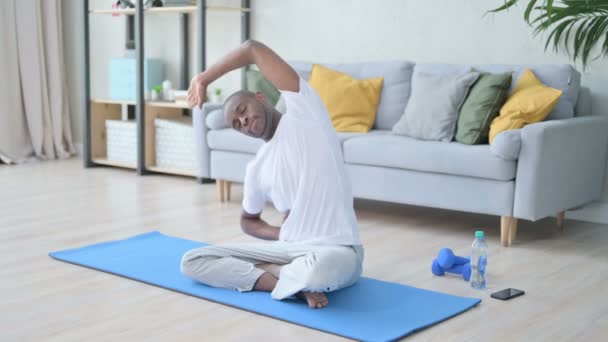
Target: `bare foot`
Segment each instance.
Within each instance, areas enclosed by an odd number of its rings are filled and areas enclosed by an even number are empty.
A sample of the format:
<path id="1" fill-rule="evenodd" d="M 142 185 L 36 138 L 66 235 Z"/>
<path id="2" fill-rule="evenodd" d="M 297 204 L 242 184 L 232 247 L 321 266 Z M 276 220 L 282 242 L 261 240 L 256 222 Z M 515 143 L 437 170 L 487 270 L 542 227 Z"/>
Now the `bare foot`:
<path id="1" fill-rule="evenodd" d="M 328 300 L 324 293 L 306 292 L 300 292 L 295 296 L 303 300 L 305 300 L 310 308 L 322 308 L 328 305 Z"/>

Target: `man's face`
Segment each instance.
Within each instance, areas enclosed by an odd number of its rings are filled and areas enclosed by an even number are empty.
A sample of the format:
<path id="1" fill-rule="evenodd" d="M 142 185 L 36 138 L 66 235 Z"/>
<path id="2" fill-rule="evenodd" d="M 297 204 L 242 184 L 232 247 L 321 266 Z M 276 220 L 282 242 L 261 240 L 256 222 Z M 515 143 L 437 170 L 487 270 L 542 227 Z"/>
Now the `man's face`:
<path id="1" fill-rule="evenodd" d="M 230 127 L 244 134 L 257 138 L 263 138 L 267 135 L 271 120 L 271 111 L 266 108 L 264 95 L 258 93 L 254 96 L 241 96 L 230 100 L 225 109 L 225 115 L 226 121 Z"/>

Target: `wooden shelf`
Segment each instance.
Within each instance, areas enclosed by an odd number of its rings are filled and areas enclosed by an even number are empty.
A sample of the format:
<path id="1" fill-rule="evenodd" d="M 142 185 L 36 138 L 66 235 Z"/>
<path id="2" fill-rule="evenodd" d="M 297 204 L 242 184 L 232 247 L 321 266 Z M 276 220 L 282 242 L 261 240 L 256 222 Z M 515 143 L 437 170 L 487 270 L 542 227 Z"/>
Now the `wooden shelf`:
<path id="1" fill-rule="evenodd" d="M 205 9 L 208 11 L 216 11 L 235 12 L 251 12 L 251 9 L 249 8 L 233 7 L 212 6 Z"/>
<path id="2" fill-rule="evenodd" d="M 196 12 L 198 6 L 176 6 L 172 7 L 157 7 L 143 9 L 145 13 L 191 13 Z M 110 14 L 135 15 L 135 9 L 104 9 L 100 10 L 90 10 L 89 13 L 100 14 Z M 252 10 L 248 8 L 232 7 L 210 6 L 206 8 L 207 11 L 240 12 L 249 12 Z"/>
<path id="3" fill-rule="evenodd" d="M 91 133 L 92 159 L 93 163 L 98 164 L 132 169 L 136 169 L 136 165 L 128 163 L 113 161 L 107 159 L 107 143 L 106 120 L 121 120 L 122 112 L 126 110 L 125 105 L 135 105 L 136 101 L 105 99 L 96 98 L 91 100 Z M 145 145 L 144 161 L 146 169 L 153 172 L 171 174 L 183 176 L 196 177 L 195 170 L 160 167 L 156 166 L 156 150 L 155 145 L 156 135 L 155 118 L 176 119 L 183 117 L 183 108 L 189 108 L 185 102 L 171 102 L 147 101 L 146 106 L 144 123 Z"/>
<path id="4" fill-rule="evenodd" d="M 111 104 L 126 105 L 124 104 L 131 105 L 135 105 L 137 101 L 125 100 L 106 99 L 98 98 L 92 98 L 91 101 L 92 103 L 107 104 Z"/>
<path id="5" fill-rule="evenodd" d="M 180 96 L 178 101 L 146 101 L 139 106 L 136 100 L 120 100 L 90 97 L 90 78 L 85 87 L 86 100 L 89 105 L 85 107 L 84 120 L 86 127 L 84 131 L 85 167 L 93 165 L 106 165 L 137 170 L 137 174 L 144 174 L 148 171 L 156 173 L 163 173 L 193 177 L 197 177 L 198 168 L 189 166 L 184 169 L 158 166 L 156 159 L 156 119 L 170 119 L 191 118 L 189 111 L 193 109 L 186 102 L 184 97 Z M 209 13 L 227 13 L 227 15 L 241 15 L 241 36 L 243 40 L 249 39 L 251 6 L 249 0 L 233 6 L 208 6 L 203 2 L 199 2 L 195 5 L 188 1 L 186 6 L 173 6 L 163 7 L 114 9 L 107 5 L 98 10 L 90 8 L 88 0 L 84 2 L 82 13 L 85 19 L 83 25 L 85 41 L 87 50 L 84 56 L 85 74 L 90 77 L 90 55 L 89 43 L 91 14 L 119 16 L 136 16 L 151 14 L 178 14 L 180 20 L 182 43 L 182 56 L 188 56 L 189 43 L 187 37 L 189 19 L 197 20 L 196 41 L 206 42 L 203 38 L 207 30 L 207 22 L 197 16 Z M 126 163 L 108 159 L 108 136 L 107 127 L 110 127 L 110 139 L 115 139 L 113 128 L 122 123 L 113 123 L 109 124 L 109 120 L 127 120 L 133 117 L 133 108 L 137 117 L 135 125 L 131 124 L 124 128 L 129 139 L 128 152 L 133 152 L 130 145 L 133 141 L 133 125 L 136 129 L 135 140 L 136 162 Z M 206 68 L 206 44 L 197 46 L 198 73 Z M 134 35 L 135 49 L 143 49 L 143 32 Z M 182 72 L 188 72 L 187 61 L 182 61 Z M 171 146 L 168 152 L 163 144 L 162 154 L 172 152 L 175 147 Z M 144 64 L 142 56 L 134 62 Z M 143 75 L 138 75 L 140 82 Z M 163 166 L 167 164 L 159 160 Z M 112 158 L 117 158 L 111 153 Z"/>
<path id="6" fill-rule="evenodd" d="M 98 14 L 115 14 L 134 15 L 135 13 L 135 9 L 108 9 L 104 10 L 90 10 L 89 13 Z"/>
<path id="7" fill-rule="evenodd" d="M 172 108 L 191 109 L 187 102 L 181 102 L 183 101 L 177 102 L 173 102 L 153 101 L 146 101 L 146 105 L 150 106 L 159 107 Z"/>
<path id="8" fill-rule="evenodd" d="M 92 161 L 97 164 L 100 164 L 105 165 L 118 167 L 132 169 L 136 169 L 136 165 L 134 164 L 121 162 L 108 160 L 107 158 L 93 158 Z"/>
<path id="9" fill-rule="evenodd" d="M 187 102 L 183 101 L 172 102 L 160 101 L 146 101 L 146 105 L 151 106 L 157 107 L 172 108 L 191 109 Z M 136 105 L 136 101 L 130 100 L 123 100 L 105 99 L 95 98 L 90 101 L 94 103 L 105 104 L 130 105 Z"/>
<path id="10" fill-rule="evenodd" d="M 153 172 L 164 173 L 173 174 L 183 176 L 195 177 L 197 176 L 195 170 L 178 169 L 174 168 L 159 167 L 154 165 L 147 166 L 148 170 Z"/>

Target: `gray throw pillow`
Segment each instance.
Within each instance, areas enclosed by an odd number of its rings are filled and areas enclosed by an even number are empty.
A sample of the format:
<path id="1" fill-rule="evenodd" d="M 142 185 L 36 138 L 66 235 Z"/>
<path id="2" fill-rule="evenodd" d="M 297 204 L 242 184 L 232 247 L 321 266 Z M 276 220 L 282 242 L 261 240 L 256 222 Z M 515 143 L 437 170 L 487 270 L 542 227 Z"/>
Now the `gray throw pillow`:
<path id="1" fill-rule="evenodd" d="M 448 142 L 453 140 L 459 111 L 471 86 L 479 77 L 479 73 L 473 71 L 463 74 L 433 74 L 421 72 L 414 73 L 412 81 L 412 92 L 403 115 L 393 128 L 395 134 L 404 135 L 423 140 L 442 141 Z"/>

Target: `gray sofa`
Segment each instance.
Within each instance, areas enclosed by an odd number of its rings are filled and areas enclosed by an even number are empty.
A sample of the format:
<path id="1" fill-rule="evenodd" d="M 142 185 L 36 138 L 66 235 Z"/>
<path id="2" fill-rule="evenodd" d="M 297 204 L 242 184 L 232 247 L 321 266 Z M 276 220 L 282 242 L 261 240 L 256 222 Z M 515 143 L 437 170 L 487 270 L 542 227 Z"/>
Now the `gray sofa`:
<path id="1" fill-rule="evenodd" d="M 518 219 L 535 221 L 555 214 L 563 220 L 564 211 L 600 198 L 603 190 L 608 141 L 608 118 L 591 116 L 589 90 L 580 87 L 580 75 L 571 65 L 487 65 L 417 64 L 405 61 L 325 65 L 360 79 L 384 75 L 384 84 L 373 130 L 366 134 L 338 133 L 340 138 L 355 197 L 501 216 L 501 243 L 508 247 L 515 238 Z M 443 142 L 423 141 L 393 134 L 390 130 L 404 112 L 412 87 L 411 81 L 413 72 L 452 73 L 462 72 L 471 68 L 492 73 L 512 72 L 514 85 L 520 73 L 527 67 L 545 84 L 563 91 L 559 102 L 547 120 L 520 129 L 518 153 L 514 158 L 503 158 L 488 145 L 466 145 L 456 142 Z M 202 109 L 193 112 L 197 158 L 198 177 L 218 180 L 218 189 L 222 196 L 225 187 L 244 180 L 246 166 L 263 142 L 240 134 L 232 129 L 209 124 L 207 115 L 221 107 L 206 103 Z M 293 66 L 303 79 L 309 79 L 312 63 L 292 62 Z"/>

